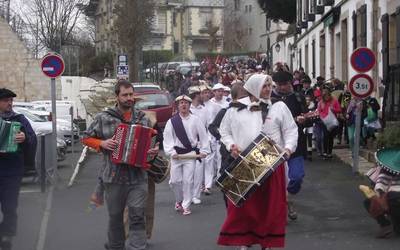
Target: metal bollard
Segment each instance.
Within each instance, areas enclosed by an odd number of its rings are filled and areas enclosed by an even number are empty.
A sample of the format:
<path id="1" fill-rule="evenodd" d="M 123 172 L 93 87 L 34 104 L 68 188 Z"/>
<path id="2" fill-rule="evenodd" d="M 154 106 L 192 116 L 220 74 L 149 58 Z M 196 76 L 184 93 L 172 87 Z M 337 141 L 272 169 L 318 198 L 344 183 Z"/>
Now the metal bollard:
<path id="1" fill-rule="evenodd" d="M 45 147 L 46 149 L 45 142 L 45 135 L 44 135 L 40 137 L 41 148 L 40 161 L 40 181 L 41 191 L 43 194 L 46 190 L 46 167 L 45 162 L 46 164 L 45 157 Z"/>

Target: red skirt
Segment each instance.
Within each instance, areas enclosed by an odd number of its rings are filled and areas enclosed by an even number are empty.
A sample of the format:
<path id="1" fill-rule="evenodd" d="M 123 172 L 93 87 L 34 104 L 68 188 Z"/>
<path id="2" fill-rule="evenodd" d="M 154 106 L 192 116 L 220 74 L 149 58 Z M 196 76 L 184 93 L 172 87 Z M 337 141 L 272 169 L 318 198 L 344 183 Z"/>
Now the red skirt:
<path id="1" fill-rule="evenodd" d="M 258 244 L 265 248 L 276 247 L 284 247 L 285 235 L 285 229 L 287 221 L 287 210 L 286 187 L 285 166 L 282 164 L 250 197 L 240 208 L 236 207 L 228 200 L 227 216 L 221 230 L 218 240 L 218 245 L 235 246 L 248 246 Z"/>

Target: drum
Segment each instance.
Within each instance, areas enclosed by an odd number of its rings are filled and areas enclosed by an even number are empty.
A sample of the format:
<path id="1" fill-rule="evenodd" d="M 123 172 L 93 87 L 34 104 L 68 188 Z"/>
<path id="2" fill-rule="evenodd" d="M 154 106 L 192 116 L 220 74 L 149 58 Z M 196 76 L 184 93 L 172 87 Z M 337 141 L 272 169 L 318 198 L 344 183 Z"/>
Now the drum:
<path id="1" fill-rule="evenodd" d="M 286 160 L 284 156 L 285 152 L 271 139 L 263 133 L 261 133 L 222 173 L 215 183 L 219 186 L 227 197 L 235 206 L 240 207 L 255 191 L 257 187 L 261 186 L 270 175 Z"/>
<path id="2" fill-rule="evenodd" d="M 158 184 L 162 182 L 166 179 L 170 172 L 170 162 L 165 158 L 161 156 L 156 156 L 150 163 L 149 161 L 150 167 L 147 171 L 150 178 L 152 178 L 154 182 Z"/>
<path id="3" fill-rule="evenodd" d="M 16 134 L 20 132 L 21 126 L 22 125 L 18 122 L 14 122 L 6 121 L 0 118 L 0 153 L 13 153 L 18 151 L 18 144 L 15 140 Z"/>
<path id="4" fill-rule="evenodd" d="M 111 155 L 111 159 L 113 163 L 118 164 L 125 164 L 129 165 L 133 167 L 141 167 L 147 169 L 151 166 L 148 163 L 149 159 L 148 155 L 148 151 L 155 140 L 153 137 L 157 134 L 157 131 L 151 128 L 139 125 L 135 125 L 125 124 L 121 123 L 117 128 L 114 135 L 114 139 L 118 142 L 117 146 Z"/>

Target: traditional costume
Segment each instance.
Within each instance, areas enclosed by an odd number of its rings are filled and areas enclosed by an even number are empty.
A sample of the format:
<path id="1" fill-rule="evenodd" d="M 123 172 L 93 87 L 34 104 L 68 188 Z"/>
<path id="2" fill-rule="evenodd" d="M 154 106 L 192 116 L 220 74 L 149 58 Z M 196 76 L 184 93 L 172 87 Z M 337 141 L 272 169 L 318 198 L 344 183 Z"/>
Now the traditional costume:
<path id="1" fill-rule="evenodd" d="M 199 204 L 201 203 L 201 199 L 200 199 L 202 188 L 204 181 L 204 169 L 205 161 L 203 160 L 201 161 L 196 161 L 195 166 L 193 185 L 193 198 L 192 200 L 194 204 Z M 190 107 L 190 112 L 194 115 L 198 117 L 202 123 L 203 126 L 207 129 L 209 117 L 208 118 L 209 114 L 205 105 L 201 103 L 199 103 L 196 107 L 193 103 Z M 193 86 L 188 89 L 190 95 L 198 93 L 202 92 L 201 91 L 201 89 L 197 86 Z M 208 137 L 203 139 L 209 144 L 210 140 L 210 136 L 208 134 Z"/>
<path id="2" fill-rule="evenodd" d="M 184 118 L 178 113 L 167 122 L 164 132 L 164 150 L 167 156 L 171 156 L 170 185 L 175 195 L 175 209 L 178 211 L 183 211 L 184 216 L 191 213 L 189 208 L 192 201 L 193 195 L 192 186 L 196 159 L 173 159 L 174 155 L 182 156 L 191 153 L 198 153 L 209 154 L 209 146 L 207 142 L 207 135 L 206 130 L 199 118 L 197 116 L 190 114 Z M 175 101 L 185 100 L 191 102 L 190 98 L 186 96 L 178 96 Z"/>
<path id="3" fill-rule="evenodd" d="M 287 213 L 285 168 L 283 164 L 244 202 L 242 207 L 235 207 L 229 200 L 227 211 L 227 216 L 220 233 L 218 241 L 219 245 L 246 246 L 257 244 L 264 248 L 269 247 L 284 247 L 286 219 Z M 240 150 L 244 150 L 262 131 L 274 140 L 281 147 L 293 152 L 295 151 L 297 144 L 297 127 L 287 106 L 282 102 L 277 102 L 273 104 L 268 100 L 261 100 L 260 95 L 262 89 L 267 80 L 269 79 L 267 75 L 255 74 L 248 80 L 244 86 L 245 89 L 261 101 L 254 103 L 250 103 L 246 109 L 232 108 L 228 109 L 222 121 L 220 129 L 221 139 L 229 151 L 234 143 Z M 247 100 L 241 100 L 242 103 L 249 103 L 249 98 L 244 98 Z M 261 110 L 257 109 L 259 106 Z"/>

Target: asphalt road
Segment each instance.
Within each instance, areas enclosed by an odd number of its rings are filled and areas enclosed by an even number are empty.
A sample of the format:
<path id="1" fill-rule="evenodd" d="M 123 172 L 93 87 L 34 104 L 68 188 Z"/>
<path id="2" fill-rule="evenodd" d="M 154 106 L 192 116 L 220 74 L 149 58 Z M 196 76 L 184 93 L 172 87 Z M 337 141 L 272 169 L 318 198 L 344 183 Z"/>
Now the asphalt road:
<path id="1" fill-rule="evenodd" d="M 384 240 L 380 240 L 373 238 L 379 227 L 369 218 L 362 205 L 363 198 L 357 188 L 359 184 L 365 182 L 362 178 L 353 176 L 350 168 L 335 160 L 327 161 L 317 159 L 312 162 L 307 162 L 306 169 L 306 176 L 302 192 L 293 199 L 299 215 L 299 220 L 289 222 L 287 228 L 286 249 L 291 250 L 330 249 L 334 250 L 351 249 L 369 249 L 396 250 L 400 249 L 400 237 Z M 107 216 L 105 207 L 89 212 L 87 208 L 89 197 L 95 185 L 97 169 L 101 159 L 96 155 L 92 154 L 78 177 L 76 184 L 70 188 L 65 187 L 73 171 L 68 162 L 74 160 L 69 158 L 60 170 L 60 179 L 59 184 L 49 199 L 48 193 L 44 194 L 35 192 L 35 186 L 26 182 L 20 197 L 18 235 L 15 241 L 15 250 L 101 250 L 106 239 Z M 220 227 L 225 217 L 225 210 L 220 191 L 214 188 L 212 195 L 203 197 L 203 203 L 192 207 L 192 215 L 184 217 L 173 210 L 173 194 L 166 182 L 156 186 L 156 203 L 155 226 L 152 238 L 149 242 L 148 250 L 201 250 L 236 249 L 227 247 L 220 247 L 215 244 Z M 43 247 L 38 246 L 39 239 L 45 240 Z M 47 224 L 43 218 L 48 218 Z M 259 247 L 254 247 L 250 249 L 259 249 Z"/>

